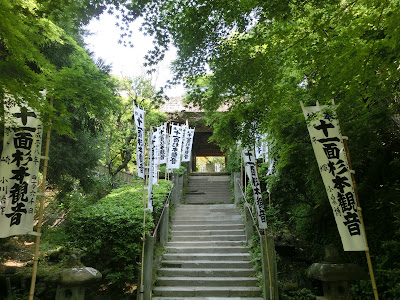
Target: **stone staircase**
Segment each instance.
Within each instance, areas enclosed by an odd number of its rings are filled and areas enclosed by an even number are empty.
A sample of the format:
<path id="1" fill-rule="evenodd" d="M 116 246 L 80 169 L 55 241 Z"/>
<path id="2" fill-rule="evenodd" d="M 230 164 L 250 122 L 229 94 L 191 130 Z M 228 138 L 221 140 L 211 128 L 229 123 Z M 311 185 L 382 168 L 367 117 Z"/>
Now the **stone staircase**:
<path id="1" fill-rule="evenodd" d="M 239 212 L 232 202 L 228 176 L 190 176 L 189 191 L 196 191 L 186 195 L 186 204 L 182 204 L 175 210 L 172 228 L 172 238 L 167 244 L 162 260 L 153 294 L 154 300 L 182 299 L 186 298 L 195 300 L 208 299 L 221 299 L 230 298 L 252 300 L 262 300 L 262 291 L 258 286 L 258 282 L 248 252 L 248 248 L 244 246 L 245 236 L 243 221 Z"/>
<path id="2" fill-rule="evenodd" d="M 198 175 L 194 176 L 189 176 L 189 184 L 186 191 L 185 203 L 190 204 L 228 204 L 232 203 L 232 193 L 230 187 L 230 177 L 227 175 Z"/>

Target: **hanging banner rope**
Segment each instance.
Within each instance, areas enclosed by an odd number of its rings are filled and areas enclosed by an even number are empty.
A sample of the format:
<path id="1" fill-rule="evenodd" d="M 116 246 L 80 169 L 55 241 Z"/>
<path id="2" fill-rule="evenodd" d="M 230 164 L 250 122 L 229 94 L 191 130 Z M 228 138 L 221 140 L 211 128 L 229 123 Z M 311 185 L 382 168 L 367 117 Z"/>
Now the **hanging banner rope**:
<path id="1" fill-rule="evenodd" d="M 343 141 L 334 106 L 320 106 L 317 102 L 317 106 L 302 107 L 306 121 L 312 144 L 319 168 L 333 212 L 342 242 L 344 251 L 363 251 L 367 250 L 364 228 L 361 224 L 360 216 L 358 210 L 360 209 L 357 205 L 354 187 Z"/>
<path id="2" fill-rule="evenodd" d="M 259 226 L 260 229 L 266 229 L 267 225 L 264 205 L 263 202 L 261 188 L 259 180 L 254 151 L 244 149 L 242 153 L 244 164 L 245 169 L 246 173 L 249 178 L 253 191 L 254 200 L 256 209 Z"/>
<path id="3" fill-rule="evenodd" d="M 136 129 L 137 141 L 137 149 L 136 153 L 137 159 L 137 176 L 144 179 L 144 174 L 145 164 L 144 160 L 145 142 L 145 114 L 144 110 L 134 106 L 133 108 L 134 110 L 134 116 Z"/>
<path id="4" fill-rule="evenodd" d="M 36 112 L 29 108 L 16 106 L 13 102 L 6 102 L 5 109 L 6 120 L 3 147 L 0 165 L 0 238 L 16 235 L 20 235 L 29 233 L 33 231 L 34 210 L 37 193 L 38 177 L 41 153 L 42 134 L 43 128 Z"/>

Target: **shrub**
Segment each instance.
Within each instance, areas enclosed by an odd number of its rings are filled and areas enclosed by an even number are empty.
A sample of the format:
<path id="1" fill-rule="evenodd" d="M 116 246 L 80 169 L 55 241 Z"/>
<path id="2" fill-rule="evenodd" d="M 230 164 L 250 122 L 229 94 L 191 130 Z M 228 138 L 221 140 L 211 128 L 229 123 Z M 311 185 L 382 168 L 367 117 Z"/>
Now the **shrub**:
<path id="1" fill-rule="evenodd" d="M 83 260 L 84 264 L 94 267 L 103 273 L 104 278 L 116 289 L 121 289 L 125 286 L 125 282 L 134 282 L 138 273 L 142 245 L 143 223 L 143 185 L 141 181 L 136 181 L 113 191 L 108 195 L 96 203 L 77 213 L 71 218 L 68 231 L 75 246 L 84 250 L 85 254 Z M 162 204 L 169 190 L 170 182 L 161 180 L 159 185 L 154 187 L 154 213 L 157 217 L 161 212 Z M 146 214 L 146 233 L 149 235 L 154 226 L 152 214 Z"/>

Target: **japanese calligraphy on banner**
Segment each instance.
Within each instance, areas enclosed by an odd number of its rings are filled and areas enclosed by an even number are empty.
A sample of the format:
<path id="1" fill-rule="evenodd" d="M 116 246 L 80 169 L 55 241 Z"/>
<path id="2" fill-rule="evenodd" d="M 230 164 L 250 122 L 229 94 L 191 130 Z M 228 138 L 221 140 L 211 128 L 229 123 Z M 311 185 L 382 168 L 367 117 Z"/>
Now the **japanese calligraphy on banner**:
<path id="1" fill-rule="evenodd" d="M 180 166 L 181 155 L 182 145 L 184 126 L 176 125 L 173 124 L 171 127 L 171 132 L 169 138 L 169 145 L 168 154 L 167 165 L 167 169 L 178 169 Z"/>
<path id="2" fill-rule="evenodd" d="M 262 158 L 264 153 L 265 153 L 265 144 L 263 135 L 259 134 L 255 134 L 255 151 L 256 159 Z"/>
<path id="3" fill-rule="evenodd" d="M 144 120 L 145 122 L 144 115 L 144 110 L 134 106 L 134 116 L 136 129 L 137 141 L 137 153 L 136 151 L 137 159 L 137 176 L 141 178 L 144 178 L 145 159 L 145 138 L 144 131 L 145 127 Z"/>
<path id="4" fill-rule="evenodd" d="M 365 241 L 365 235 L 358 211 L 354 188 L 342 136 L 334 108 L 334 106 L 321 106 L 317 105 L 318 106 L 302 107 L 313 147 L 320 171 L 335 218 L 338 229 L 343 245 L 344 251 L 363 251 L 368 250 Z"/>
<path id="5" fill-rule="evenodd" d="M 160 134 L 158 128 L 156 131 L 152 133 L 150 149 L 151 153 L 149 154 L 151 155 L 150 166 L 153 170 L 152 174 L 153 184 L 157 185 L 158 183 L 158 168 L 159 164 L 160 144 Z"/>
<path id="6" fill-rule="evenodd" d="M 166 123 L 163 125 L 158 127 L 157 130 L 159 133 L 160 137 L 159 156 L 159 164 L 166 164 L 167 162 L 167 127 Z"/>
<path id="7" fill-rule="evenodd" d="M 148 189 L 148 206 L 147 206 L 150 211 L 153 212 L 153 184 L 155 157 L 155 151 L 156 153 L 155 144 L 155 133 L 151 131 L 150 140 L 149 163 L 149 177 L 147 191 Z"/>
<path id="8" fill-rule="evenodd" d="M 244 149 L 242 153 L 246 173 L 251 183 L 257 215 L 259 226 L 262 230 L 267 228 L 266 216 L 265 215 L 265 210 L 263 202 L 261 188 L 259 180 L 254 151 L 250 151 Z"/>
<path id="9" fill-rule="evenodd" d="M 187 162 L 190 161 L 192 148 L 194 133 L 195 133 L 195 129 L 194 128 L 192 129 L 187 129 L 183 143 L 182 160 L 183 162 Z"/>
<path id="10" fill-rule="evenodd" d="M 9 116 L 5 128 L 3 147 L 0 164 L 0 238 L 16 235 L 26 234 L 33 231 L 34 209 L 37 193 L 38 177 L 41 153 L 42 133 L 43 129 L 42 124 L 38 117 L 37 113 L 26 107 L 17 107 L 11 104 L 5 106 L 5 113 Z"/>

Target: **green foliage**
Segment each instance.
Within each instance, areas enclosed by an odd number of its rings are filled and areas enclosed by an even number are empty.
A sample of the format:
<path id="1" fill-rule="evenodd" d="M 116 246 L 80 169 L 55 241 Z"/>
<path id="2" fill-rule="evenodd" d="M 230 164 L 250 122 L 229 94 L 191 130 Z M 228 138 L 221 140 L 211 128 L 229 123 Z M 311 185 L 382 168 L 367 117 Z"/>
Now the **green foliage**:
<path id="1" fill-rule="evenodd" d="M 227 158 L 226 169 L 225 167 L 226 172 L 228 172 L 232 174 L 235 172 L 240 172 L 241 160 L 241 152 L 235 149 L 233 150 L 231 150 L 226 153 Z"/>
<path id="2" fill-rule="evenodd" d="M 316 298 L 316 296 L 308 289 L 304 288 L 299 290 L 289 292 L 287 296 L 282 299 L 293 300 L 315 300 Z"/>
<path id="3" fill-rule="evenodd" d="M 120 102 L 114 114 L 107 120 L 105 141 L 104 142 L 105 152 L 103 158 L 108 169 L 113 182 L 114 182 L 118 173 L 122 170 L 128 170 L 136 167 L 136 133 L 134 124 L 133 109 L 133 105 L 143 107 L 146 113 L 145 120 L 145 133 L 149 133 L 151 128 L 161 125 L 166 119 L 166 115 L 155 109 L 153 102 L 155 95 L 155 88 L 151 84 L 150 80 L 141 77 L 137 77 L 132 79 L 116 79 L 118 82 L 120 93 L 129 95 L 126 97 L 119 97 Z"/>
<path id="4" fill-rule="evenodd" d="M 142 181 L 136 181 L 113 191 L 108 195 L 96 203 L 78 211 L 72 217 L 68 225 L 67 230 L 74 246 L 83 249 L 85 253 L 84 263 L 100 270 L 105 276 L 106 280 L 110 282 L 113 287 L 121 289 L 125 287 L 125 282 L 135 282 L 137 277 L 142 246 L 143 224 L 143 197 L 144 195 Z M 163 202 L 170 188 L 170 183 L 166 181 L 161 180 L 160 185 L 154 187 L 154 212 L 156 219 L 161 212 Z M 154 216 L 147 213 L 145 230 L 148 235 L 154 227 Z"/>

